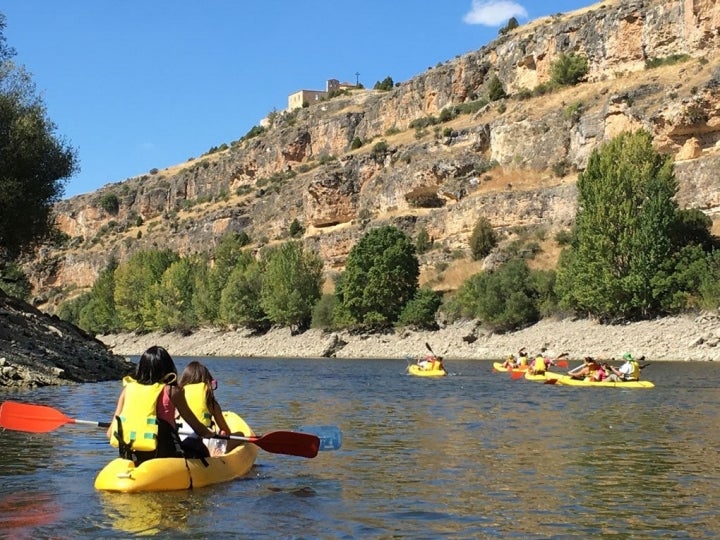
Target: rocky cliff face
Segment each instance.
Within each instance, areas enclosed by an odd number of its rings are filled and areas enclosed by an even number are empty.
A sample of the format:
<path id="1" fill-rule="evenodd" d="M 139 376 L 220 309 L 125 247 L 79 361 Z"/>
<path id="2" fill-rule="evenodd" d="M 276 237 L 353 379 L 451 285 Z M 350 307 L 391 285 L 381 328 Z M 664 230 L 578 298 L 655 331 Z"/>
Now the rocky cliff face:
<path id="1" fill-rule="evenodd" d="M 583 169 L 593 149 L 623 131 L 644 128 L 653 133 L 658 149 L 675 157 L 681 207 L 698 207 L 714 218 L 720 203 L 717 181 L 720 157 L 720 3 L 715 0 L 613 0 L 571 13 L 545 18 L 520 27 L 479 50 L 457 57 L 387 91 L 362 90 L 277 117 L 264 134 L 234 144 L 227 150 L 60 202 L 56 207 L 59 228 L 70 238 L 63 247 L 44 247 L 30 267 L 38 295 L 36 302 L 51 310 L 69 291 L 89 287 L 111 254 L 122 260 L 135 251 L 164 245 L 184 254 L 208 250 L 228 231 L 246 231 L 258 247 L 287 237 L 290 223 L 296 218 L 305 228 L 304 241 L 319 250 L 328 270 L 341 269 L 349 250 L 369 226 L 390 222 L 414 236 L 423 227 L 442 249 L 431 251 L 422 261 L 426 277 L 440 261 L 445 266 L 467 247 L 467 240 L 478 217 L 486 216 L 507 241 L 524 227 L 551 231 L 569 227 L 574 220 L 577 172 Z M 550 80 L 552 63 L 562 54 L 575 53 L 589 58 L 587 82 L 542 96 L 531 91 Z M 434 127 L 410 128 L 412 122 L 488 96 L 488 82 L 497 75 L 509 96 Z M 119 211 L 114 216 L 102 209 L 101 199 L 111 193 L 119 197 Z M 646 62 L 684 55 L 684 61 L 648 70 Z M 361 148 L 349 150 L 355 138 L 365 143 Z"/>

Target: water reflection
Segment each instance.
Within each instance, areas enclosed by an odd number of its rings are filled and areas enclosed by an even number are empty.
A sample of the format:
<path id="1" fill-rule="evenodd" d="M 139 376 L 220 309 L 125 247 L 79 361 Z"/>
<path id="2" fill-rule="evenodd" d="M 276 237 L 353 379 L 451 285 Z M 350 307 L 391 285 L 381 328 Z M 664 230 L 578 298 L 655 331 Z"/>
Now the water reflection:
<path id="1" fill-rule="evenodd" d="M 50 525 L 56 521 L 63 509 L 52 492 L 29 492 L 20 490 L 7 492 L 0 494 L 0 537 L 14 538 L 31 537 L 29 530 L 38 527 Z"/>

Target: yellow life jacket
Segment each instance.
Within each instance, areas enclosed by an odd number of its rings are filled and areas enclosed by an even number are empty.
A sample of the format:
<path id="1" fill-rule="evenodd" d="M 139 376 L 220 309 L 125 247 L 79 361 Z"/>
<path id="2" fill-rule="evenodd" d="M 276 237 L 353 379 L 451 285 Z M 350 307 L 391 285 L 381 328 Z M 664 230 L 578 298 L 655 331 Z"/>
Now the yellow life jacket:
<path id="1" fill-rule="evenodd" d="M 207 383 L 195 383 L 186 385 L 183 388 L 186 400 L 190 409 L 203 424 L 209 428 L 212 428 L 213 424 L 213 419 L 212 414 L 208 408 L 206 396 L 207 396 Z"/>
<path id="2" fill-rule="evenodd" d="M 158 382 L 150 385 L 140 384 L 129 375 L 122 380 L 125 387 L 125 394 L 123 406 L 120 416 L 123 442 L 133 450 L 140 451 L 156 451 L 158 434 L 157 403 L 159 397 L 165 386 L 165 382 Z M 117 417 L 113 421 L 112 436 L 110 442 L 113 447 L 120 447 Z"/>
<path id="3" fill-rule="evenodd" d="M 543 372 L 546 370 L 546 366 L 545 359 L 543 356 L 538 356 L 535 360 L 533 367 L 534 372 Z"/>
<path id="4" fill-rule="evenodd" d="M 524 367 L 528 365 L 527 358 L 527 356 L 520 356 L 519 359 L 519 366 L 520 366 Z"/>
<path id="5" fill-rule="evenodd" d="M 631 380 L 639 380 L 640 376 L 640 368 L 639 363 L 635 360 L 631 360 L 632 371 L 628 378 Z"/>

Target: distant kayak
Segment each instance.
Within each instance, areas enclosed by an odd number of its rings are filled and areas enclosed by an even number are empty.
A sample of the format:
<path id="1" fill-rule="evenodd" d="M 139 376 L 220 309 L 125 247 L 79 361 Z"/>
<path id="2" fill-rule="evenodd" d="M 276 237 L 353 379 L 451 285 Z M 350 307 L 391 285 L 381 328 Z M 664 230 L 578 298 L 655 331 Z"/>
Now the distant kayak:
<path id="1" fill-rule="evenodd" d="M 528 367 L 525 366 L 509 369 L 504 366 L 502 362 L 493 362 L 493 370 L 500 372 L 512 372 L 514 373 L 527 371 Z"/>
<path id="2" fill-rule="evenodd" d="M 410 375 L 422 377 L 442 377 L 447 375 L 447 371 L 443 368 L 439 369 L 424 369 L 416 364 L 412 364 L 408 366 L 407 371 Z"/>
<path id="3" fill-rule="evenodd" d="M 620 382 L 608 381 L 594 381 L 586 379 L 575 379 L 566 375 L 556 378 L 556 384 L 567 386 L 601 387 L 610 387 L 634 389 L 639 388 L 652 388 L 656 385 L 650 381 L 645 380 L 635 381 L 624 381 Z"/>

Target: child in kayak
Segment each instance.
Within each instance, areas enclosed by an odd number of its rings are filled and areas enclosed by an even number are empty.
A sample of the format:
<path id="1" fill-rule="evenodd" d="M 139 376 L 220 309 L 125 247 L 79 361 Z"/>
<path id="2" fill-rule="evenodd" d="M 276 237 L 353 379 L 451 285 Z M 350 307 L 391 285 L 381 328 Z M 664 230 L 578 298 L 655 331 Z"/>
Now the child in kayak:
<path id="1" fill-rule="evenodd" d="M 427 354 L 422 360 L 418 362 L 418 366 L 423 370 L 443 370 L 444 368 L 442 363 L 443 357 L 431 354 Z"/>
<path id="2" fill-rule="evenodd" d="M 153 346 L 146 350 L 142 355 L 137 366 L 135 378 L 128 376 L 123 379 L 124 387 L 119 397 L 111 425 L 107 432 L 111 444 L 119 448 L 120 457 L 132 460 L 137 465 L 149 459 L 165 457 L 197 457 L 191 448 L 185 448 L 181 441 L 175 422 L 176 409 L 195 431 L 205 437 L 212 437 L 213 432 L 196 417 L 189 407 L 184 394 L 177 385 L 177 369 L 169 353 L 163 347 Z"/>
<path id="3" fill-rule="evenodd" d="M 189 407 L 195 416 L 210 430 L 218 430 L 221 435 L 230 435 L 230 429 L 223 415 L 222 409 L 214 395 L 214 391 L 217 387 L 217 383 L 206 366 L 197 361 L 192 361 L 185 368 L 180 378 L 179 385 L 185 395 Z M 212 449 L 211 455 L 222 455 L 226 450 L 209 442 L 215 442 L 222 439 L 205 439 L 204 444 Z"/>

